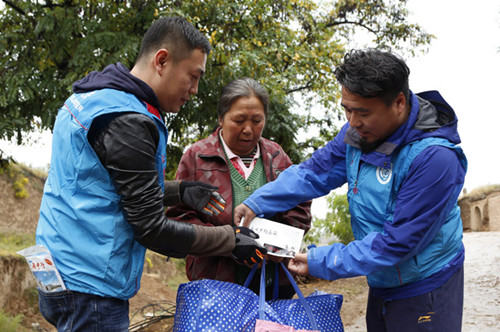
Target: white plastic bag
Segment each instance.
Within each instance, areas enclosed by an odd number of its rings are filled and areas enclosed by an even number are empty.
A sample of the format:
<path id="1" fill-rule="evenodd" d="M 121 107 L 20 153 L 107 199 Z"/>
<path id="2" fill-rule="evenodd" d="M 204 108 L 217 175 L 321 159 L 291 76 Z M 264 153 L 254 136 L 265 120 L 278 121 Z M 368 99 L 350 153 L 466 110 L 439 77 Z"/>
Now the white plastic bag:
<path id="1" fill-rule="evenodd" d="M 37 245 L 18 251 L 17 253 L 24 256 L 35 278 L 38 287 L 45 292 L 53 292 L 66 290 L 64 283 L 56 267 L 50 251 L 45 247 L 41 245 Z"/>

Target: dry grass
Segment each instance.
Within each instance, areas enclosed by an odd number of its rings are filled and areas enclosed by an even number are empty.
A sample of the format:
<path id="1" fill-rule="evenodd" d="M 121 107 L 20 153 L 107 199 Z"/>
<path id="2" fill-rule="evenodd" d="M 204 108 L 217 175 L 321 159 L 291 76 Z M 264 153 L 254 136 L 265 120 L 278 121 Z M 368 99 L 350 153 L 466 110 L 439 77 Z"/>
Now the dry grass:
<path id="1" fill-rule="evenodd" d="M 465 193 L 461 196 L 460 200 L 464 199 L 468 199 L 472 201 L 483 199 L 487 196 L 493 193 L 500 192 L 500 185 L 498 184 L 493 184 L 495 185 L 490 185 L 479 187 L 474 189 L 470 192 Z"/>

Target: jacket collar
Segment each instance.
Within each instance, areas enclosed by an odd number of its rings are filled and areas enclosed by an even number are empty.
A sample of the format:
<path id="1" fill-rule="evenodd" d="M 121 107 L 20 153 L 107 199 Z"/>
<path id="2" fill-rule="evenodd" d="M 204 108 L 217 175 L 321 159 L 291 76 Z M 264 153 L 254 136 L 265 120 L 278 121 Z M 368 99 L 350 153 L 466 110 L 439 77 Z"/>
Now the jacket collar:
<path id="1" fill-rule="evenodd" d="M 221 127 L 219 126 L 219 127 L 207 137 L 205 142 L 205 146 L 203 150 L 203 153 L 200 154 L 201 157 L 213 157 L 217 156 L 224 157 L 224 151 L 219 138 L 219 134 Z"/>
<path id="2" fill-rule="evenodd" d="M 131 74 L 129 69 L 120 63 L 107 65 L 101 72 L 95 71 L 91 72 L 83 78 L 73 83 L 73 91 L 76 93 L 81 93 L 108 88 L 111 89 L 122 91 L 135 95 L 138 99 L 151 105 L 157 109 L 161 110 L 158 99 L 152 88 L 143 81 Z"/>
<path id="3" fill-rule="evenodd" d="M 225 155 L 224 150 L 220 141 L 219 134 L 221 127 L 219 126 L 214 132 L 207 137 L 205 142 L 206 144 L 202 154 L 201 152 L 200 157 L 212 157 L 219 156 L 224 157 Z M 258 143 L 259 145 L 261 155 L 269 154 L 269 158 L 274 157 L 270 153 L 273 149 L 268 145 L 268 141 L 261 137 Z"/>

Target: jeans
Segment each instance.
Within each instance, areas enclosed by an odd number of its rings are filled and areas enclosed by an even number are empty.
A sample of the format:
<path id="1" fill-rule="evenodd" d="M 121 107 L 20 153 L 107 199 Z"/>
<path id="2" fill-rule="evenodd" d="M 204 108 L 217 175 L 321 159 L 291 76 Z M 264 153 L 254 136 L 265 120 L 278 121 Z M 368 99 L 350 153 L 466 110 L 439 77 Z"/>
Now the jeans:
<path id="1" fill-rule="evenodd" d="M 50 293 L 46 293 L 39 289 L 39 304 L 40 312 L 47 321 L 56 327 L 58 332 L 64 332 L 89 331 L 98 332 L 102 331 L 111 332 L 124 332 L 128 331 L 129 323 L 129 304 L 128 300 L 122 300 L 114 298 L 107 298 L 95 295 L 76 292 L 67 290 Z"/>
<path id="2" fill-rule="evenodd" d="M 409 332 L 434 331 L 439 332 L 461 332 L 463 308 L 464 284 L 464 270 L 463 267 L 456 271 L 446 283 L 431 292 L 410 298 L 395 300 L 386 300 L 375 297 L 370 292 L 369 294 L 366 317 L 367 327 L 367 331 L 372 332 L 398 332 L 402 331 Z"/>

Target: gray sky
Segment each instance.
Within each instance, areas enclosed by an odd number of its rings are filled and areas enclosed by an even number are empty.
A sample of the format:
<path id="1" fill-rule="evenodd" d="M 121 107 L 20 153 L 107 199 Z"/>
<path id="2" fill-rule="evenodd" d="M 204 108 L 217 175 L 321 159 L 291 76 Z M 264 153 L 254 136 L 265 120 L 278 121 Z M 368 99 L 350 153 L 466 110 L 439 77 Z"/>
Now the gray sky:
<path id="1" fill-rule="evenodd" d="M 500 84 L 500 0 L 479 0 L 474 2 L 462 0 L 411 0 L 409 6 L 419 24 L 436 36 L 427 54 L 407 61 L 411 71 L 410 78 L 410 86 L 413 91 L 438 90 L 454 109 L 458 118 L 458 128 L 462 141 L 461 145 L 468 159 L 468 170 L 464 186 L 469 191 L 480 186 L 491 184 L 500 184 L 500 156 L 495 145 L 499 140 L 497 136 L 500 132 L 500 107 L 497 100 Z"/>

